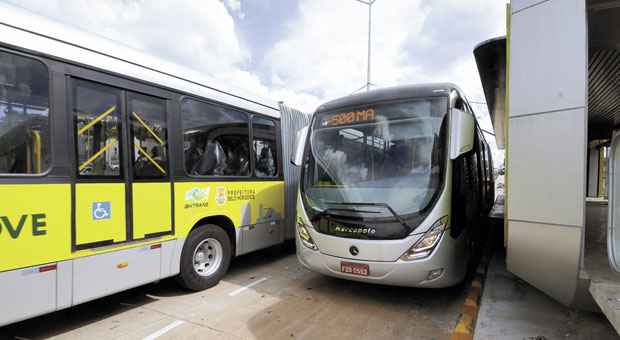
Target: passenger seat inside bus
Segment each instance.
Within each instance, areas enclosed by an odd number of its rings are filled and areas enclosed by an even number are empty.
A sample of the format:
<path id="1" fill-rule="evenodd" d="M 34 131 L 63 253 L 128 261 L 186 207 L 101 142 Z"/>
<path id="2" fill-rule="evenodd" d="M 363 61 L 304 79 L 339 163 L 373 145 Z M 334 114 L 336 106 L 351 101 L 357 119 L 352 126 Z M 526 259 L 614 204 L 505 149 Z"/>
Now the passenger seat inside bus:
<path id="1" fill-rule="evenodd" d="M 259 176 L 276 176 L 275 169 L 275 164 L 273 155 L 272 151 L 270 147 L 266 145 L 262 149 L 258 160 L 256 164 L 256 171 Z"/>
<path id="2" fill-rule="evenodd" d="M 197 175 L 222 175 L 226 167 L 226 163 L 227 157 L 221 145 L 218 141 L 211 141 L 210 139 L 207 143 L 204 151 L 200 160 L 197 165 L 192 172 Z"/>

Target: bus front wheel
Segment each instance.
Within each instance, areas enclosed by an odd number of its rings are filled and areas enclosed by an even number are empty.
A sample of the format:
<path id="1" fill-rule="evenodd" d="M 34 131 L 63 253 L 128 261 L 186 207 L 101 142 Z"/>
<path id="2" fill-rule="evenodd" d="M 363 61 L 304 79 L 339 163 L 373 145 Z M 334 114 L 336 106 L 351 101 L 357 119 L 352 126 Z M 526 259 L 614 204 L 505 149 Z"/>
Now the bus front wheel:
<path id="1" fill-rule="evenodd" d="M 232 256 L 232 251 L 231 242 L 226 232 L 218 226 L 209 224 L 198 227 L 191 232 L 184 245 L 181 256 L 180 269 L 180 273 L 177 280 L 182 286 L 190 290 L 197 291 L 203 290 L 214 286 L 219 282 L 228 270 Z"/>

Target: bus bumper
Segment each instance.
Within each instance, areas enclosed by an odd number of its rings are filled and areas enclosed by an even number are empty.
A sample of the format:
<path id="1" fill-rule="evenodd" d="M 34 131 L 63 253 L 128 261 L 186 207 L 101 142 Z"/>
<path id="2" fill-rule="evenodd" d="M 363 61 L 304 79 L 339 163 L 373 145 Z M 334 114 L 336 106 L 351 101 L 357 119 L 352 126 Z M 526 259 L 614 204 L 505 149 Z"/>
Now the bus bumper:
<path id="1" fill-rule="evenodd" d="M 301 243 L 297 234 L 296 240 L 297 256 L 300 263 L 310 270 L 333 277 L 362 282 L 397 286 L 429 288 L 441 288 L 456 285 L 464 279 L 467 271 L 467 254 L 455 254 L 455 250 L 461 248 L 453 238 L 443 237 L 434 252 L 428 258 L 412 261 L 398 260 L 394 262 L 385 262 L 363 261 L 324 254 L 319 250 L 313 250 L 308 248 Z M 369 276 L 354 275 L 341 272 L 341 265 L 342 261 L 369 265 Z M 437 275 L 438 270 L 442 272 Z"/>

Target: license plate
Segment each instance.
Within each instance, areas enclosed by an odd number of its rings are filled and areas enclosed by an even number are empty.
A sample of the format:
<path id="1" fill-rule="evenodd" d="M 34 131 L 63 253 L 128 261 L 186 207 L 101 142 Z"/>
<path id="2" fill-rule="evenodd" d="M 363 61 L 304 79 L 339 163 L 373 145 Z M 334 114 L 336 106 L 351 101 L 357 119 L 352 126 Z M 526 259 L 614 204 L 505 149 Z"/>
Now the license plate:
<path id="1" fill-rule="evenodd" d="M 348 262 L 343 262 L 345 261 L 341 262 L 341 272 L 344 273 L 361 276 L 369 276 L 369 265 L 367 264 L 363 264 Z"/>

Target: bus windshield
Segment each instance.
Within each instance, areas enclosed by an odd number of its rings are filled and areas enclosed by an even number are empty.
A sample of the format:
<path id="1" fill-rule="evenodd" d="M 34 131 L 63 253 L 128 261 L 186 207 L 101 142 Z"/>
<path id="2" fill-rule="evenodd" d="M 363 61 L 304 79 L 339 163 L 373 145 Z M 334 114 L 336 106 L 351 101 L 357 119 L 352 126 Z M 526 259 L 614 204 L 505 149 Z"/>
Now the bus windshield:
<path id="1" fill-rule="evenodd" d="M 311 130 L 310 147 L 307 153 L 308 161 L 303 180 L 305 200 L 315 213 L 338 210 L 338 215 L 351 215 L 366 217 L 394 217 L 388 209 L 364 207 L 360 210 L 359 205 L 365 203 L 380 203 L 388 206 L 399 216 L 419 213 L 427 207 L 440 190 L 443 176 L 445 135 L 440 132 L 446 128 L 444 123 L 448 106 L 445 96 L 411 101 L 376 105 L 351 110 L 317 113 Z"/>

